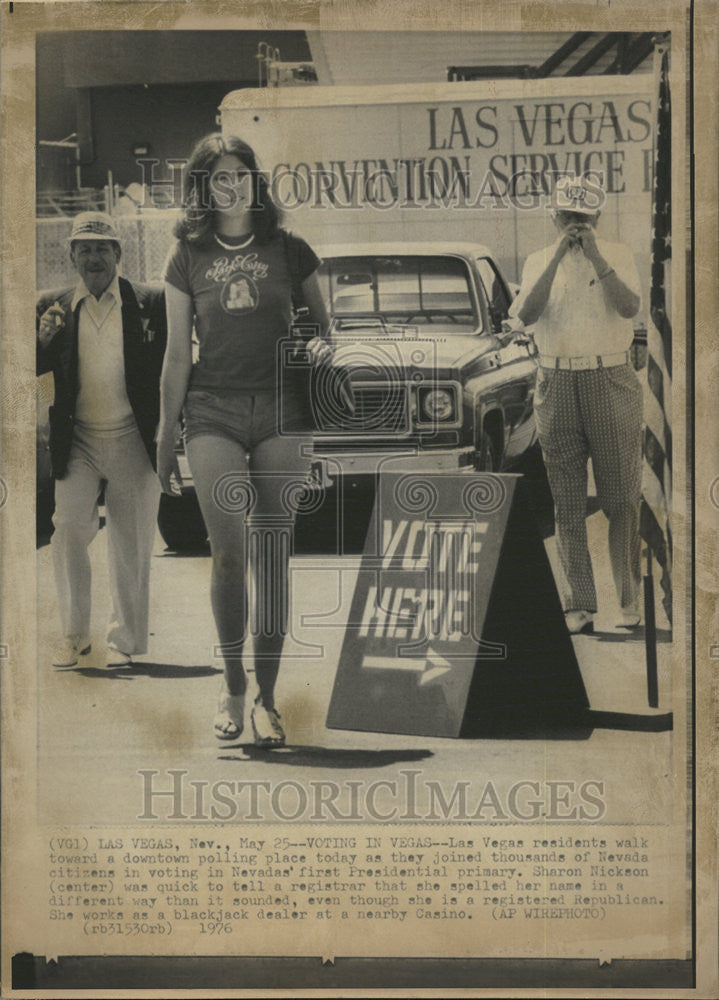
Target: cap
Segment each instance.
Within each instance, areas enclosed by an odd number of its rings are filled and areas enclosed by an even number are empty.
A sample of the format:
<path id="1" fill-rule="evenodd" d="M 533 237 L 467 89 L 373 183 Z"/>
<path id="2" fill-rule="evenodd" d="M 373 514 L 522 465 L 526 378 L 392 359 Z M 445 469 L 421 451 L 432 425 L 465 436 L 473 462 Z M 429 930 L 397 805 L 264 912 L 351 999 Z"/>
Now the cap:
<path id="1" fill-rule="evenodd" d="M 120 237 L 114 221 L 111 216 L 102 212 L 83 212 L 74 217 L 69 241 L 80 240 L 107 240 L 120 242 Z"/>
<path id="2" fill-rule="evenodd" d="M 590 181 L 585 175 L 579 176 L 568 175 L 558 179 L 553 190 L 551 200 L 551 207 L 553 211 L 562 212 L 573 212 L 594 216 L 600 211 L 605 199 L 605 194 L 598 180 Z"/>

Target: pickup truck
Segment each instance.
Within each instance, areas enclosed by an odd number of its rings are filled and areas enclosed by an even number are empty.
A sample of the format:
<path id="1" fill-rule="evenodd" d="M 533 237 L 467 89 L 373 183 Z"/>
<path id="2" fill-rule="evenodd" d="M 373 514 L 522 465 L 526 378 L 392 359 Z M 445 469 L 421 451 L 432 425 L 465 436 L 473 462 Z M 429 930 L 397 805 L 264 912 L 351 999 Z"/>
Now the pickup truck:
<path id="1" fill-rule="evenodd" d="M 330 245 L 318 248 L 322 261 L 318 274 L 331 322 L 329 335 L 334 351 L 333 363 L 349 376 L 355 400 L 354 413 L 334 407 L 331 400 L 316 402 L 316 428 L 308 494 L 315 496 L 306 509 L 316 509 L 318 492 L 351 524 L 369 517 L 375 484 L 384 460 L 404 458 L 412 471 L 455 470 L 469 475 L 476 470 L 500 471 L 512 467 L 537 441 L 532 408 L 537 366 L 532 338 L 508 322 L 508 309 L 516 290 L 506 282 L 490 250 L 475 244 L 430 242 Z M 182 497 L 162 497 L 158 526 L 167 545 L 176 550 L 204 541 L 205 533 L 187 465 L 181 460 L 184 482 Z M 298 530 L 305 516 L 300 512 Z"/>
<path id="2" fill-rule="evenodd" d="M 536 441 L 532 407 L 536 370 L 533 341 L 523 331 L 510 328 L 507 314 L 513 295 L 489 250 L 476 244 L 389 244 L 324 246 L 319 278 L 331 319 L 330 338 L 335 350 L 333 363 L 350 371 L 357 411 L 342 421 L 320 411 L 314 448 L 315 458 L 348 474 L 375 472 L 379 456 L 406 453 L 415 470 L 459 469 L 498 470 L 507 468 Z"/>

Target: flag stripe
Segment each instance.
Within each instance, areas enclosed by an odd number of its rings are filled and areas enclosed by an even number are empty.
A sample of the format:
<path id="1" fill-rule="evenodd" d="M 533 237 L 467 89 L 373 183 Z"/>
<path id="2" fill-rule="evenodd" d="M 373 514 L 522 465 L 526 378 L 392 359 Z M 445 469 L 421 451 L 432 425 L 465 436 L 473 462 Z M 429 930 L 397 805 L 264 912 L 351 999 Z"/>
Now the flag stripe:
<path id="1" fill-rule="evenodd" d="M 654 179 L 653 187 L 649 327 L 648 331 L 647 388 L 645 410 L 643 494 L 640 517 L 640 532 L 662 569 L 661 584 L 664 594 L 664 606 L 671 622 L 671 532 L 669 520 L 669 507 L 671 495 L 672 462 L 671 405 L 672 335 L 668 298 L 671 276 L 671 115 L 668 71 L 668 54 L 665 50 L 661 56 L 657 85 Z"/>
<path id="2" fill-rule="evenodd" d="M 645 459 L 649 467 L 659 481 L 663 484 L 664 479 L 666 456 L 664 450 L 657 438 L 649 427 L 645 428 L 645 441 L 644 445 L 645 453 Z"/>
<path id="3" fill-rule="evenodd" d="M 671 327 L 666 312 L 666 283 L 665 265 L 671 254 L 669 238 L 671 231 L 671 107 L 668 76 L 668 52 L 662 54 L 657 101 L 656 159 L 653 204 L 653 228 L 650 309 L 651 317 L 663 343 L 665 363 L 670 375 L 672 367 L 671 346 Z"/>
<path id="4" fill-rule="evenodd" d="M 666 550 L 666 540 L 664 532 L 649 505 L 645 501 L 642 505 L 640 516 L 643 536 L 648 541 L 651 539 L 654 543 L 653 548 L 659 562 L 658 552 Z"/>
<path id="5" fill-rule="evenodd" d="M 667 450 L 667 427 L 664 414 L 656 399 L 649 394 L 645 395 L 645 422 L 655 437 L 659 442 L 664 452 Z"/>
<path id="6" fill-rule="evenodd" d="M 642 536 L 652 549 L 654 555 L 662 570 L 661 585 L 665 595 L 664 605 L 671 623 L 671 584 L 670 567 L 671 563 L 668 548 L 668 541 L 665 533 L 648 505 L 643 501 L 640 514 L 640 528 Z"/>

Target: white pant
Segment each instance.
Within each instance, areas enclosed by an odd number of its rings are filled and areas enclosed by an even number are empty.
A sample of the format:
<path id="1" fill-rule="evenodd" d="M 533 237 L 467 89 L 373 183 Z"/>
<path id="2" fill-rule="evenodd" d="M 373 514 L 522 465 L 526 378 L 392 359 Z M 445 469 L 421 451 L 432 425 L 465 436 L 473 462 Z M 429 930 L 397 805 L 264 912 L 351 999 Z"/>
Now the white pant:
<path id="1" fill-rule="evenodd" d="M 140 654 L 147 651 L 150 564 L 160 487 L 136 426 L 118 436 L 107 436 L 76 427 L 66 475 L 55 483 L 54 532 L 51 545 L 62 628 L 66 636 L 90 636 L 91 570 L 88 548 L 99 528 L 98 500 L 104 480 L 109 575 L 113 611 L 106 638 L 127 654 Z"/>

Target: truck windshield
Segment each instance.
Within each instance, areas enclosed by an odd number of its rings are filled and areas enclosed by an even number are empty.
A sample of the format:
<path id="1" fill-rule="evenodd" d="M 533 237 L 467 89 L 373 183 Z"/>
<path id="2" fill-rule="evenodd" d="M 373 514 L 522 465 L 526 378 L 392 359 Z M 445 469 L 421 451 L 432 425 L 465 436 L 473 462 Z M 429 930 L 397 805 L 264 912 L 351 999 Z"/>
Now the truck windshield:
<path id="1" fill-rule="evenodd" d="M 318 271 L 319 282 L 336 335 L 344 331 L 356 335 L 358 328 L 381 335 L 393 325 L 419 326 L 423 335 L 441 332 L 443 336 L 477 331 L 479 325 L 468 265 L 460 258 L 444 255 L 353 255 L 338 257 L 325 257 Z"/>

